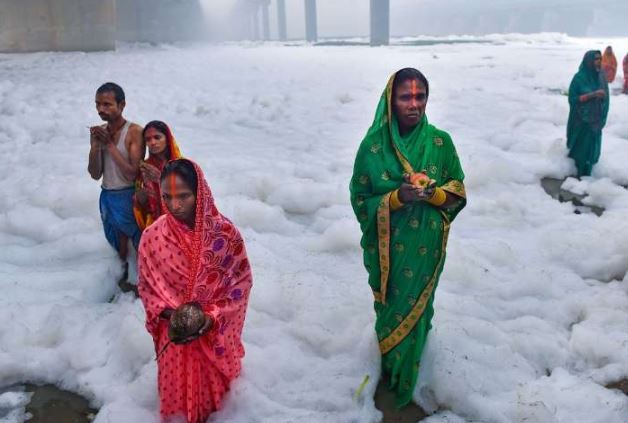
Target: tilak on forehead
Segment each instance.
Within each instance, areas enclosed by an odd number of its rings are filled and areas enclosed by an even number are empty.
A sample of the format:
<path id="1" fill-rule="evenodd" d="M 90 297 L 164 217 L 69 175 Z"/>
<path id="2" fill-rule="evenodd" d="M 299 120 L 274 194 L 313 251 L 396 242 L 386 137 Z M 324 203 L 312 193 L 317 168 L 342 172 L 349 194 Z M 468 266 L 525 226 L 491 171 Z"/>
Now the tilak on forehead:
<path id="1" fill-rule="evenodd" d="M 417 80 L 415 79 L 414 78 L 411 82 L 411 92 L 413 97 L 417 95 L 418 91 Z"/>
<path id="2" fill-rule="evenodd" d="M 174 172 L 172 173 L 170 173 L 169 178 L 170 189 L 171 193 L 170 193 L 172 198 L 175 198 L 176 196 L 176 176 Z"/>

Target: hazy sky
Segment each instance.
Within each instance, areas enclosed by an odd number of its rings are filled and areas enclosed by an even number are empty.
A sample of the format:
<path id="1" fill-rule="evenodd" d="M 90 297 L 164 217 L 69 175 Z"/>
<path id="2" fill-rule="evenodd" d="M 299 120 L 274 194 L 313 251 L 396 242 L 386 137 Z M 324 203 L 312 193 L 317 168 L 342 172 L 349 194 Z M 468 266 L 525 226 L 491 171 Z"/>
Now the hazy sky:
<path id="1" fill-rule="evenodd" d="M 496 32 L 565 32 L 575 35 L 628 35 L 628 0 L 391 0 L 391 35 L 443 35 L 451 33 L 478 34 Z M 319 37 L 350 36 L 364 36 L 369 34 L 369 0 L 317 0 Z M 288 38 L 301 39 L 304 35 L 304 0 L 285 0 L 288 18 Z M 222 17 L 219 21 L 225 23 L 237 0 L 202 0 L 212 15 Z M 271 0 L 270 18 L 272 38 L 277 37 L 276 10 L 276 0 Z"/>

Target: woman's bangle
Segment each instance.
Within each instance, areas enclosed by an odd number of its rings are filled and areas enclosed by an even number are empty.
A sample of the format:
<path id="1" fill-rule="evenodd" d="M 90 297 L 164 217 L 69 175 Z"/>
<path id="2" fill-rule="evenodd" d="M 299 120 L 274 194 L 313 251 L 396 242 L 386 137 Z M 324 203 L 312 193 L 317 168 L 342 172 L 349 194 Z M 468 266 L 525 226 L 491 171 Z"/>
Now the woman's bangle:
<path id="1" fill-rule="evenodd" d="M 403 207 L 404 203 L 400 200 L 399 195 L 399 189 L 396 190 L 392 192 L 390 199 L 390 209 L 393 211 L 399 210 Z"/>
<path id="2" fill-rule="evenodd" d="M 434 192 L 431 197 L 427 200 L 427 202 L 437 207 L 441 206 L 446 202 L 447 198 L 446 192 L 441 188 L 436 188 Z"/>

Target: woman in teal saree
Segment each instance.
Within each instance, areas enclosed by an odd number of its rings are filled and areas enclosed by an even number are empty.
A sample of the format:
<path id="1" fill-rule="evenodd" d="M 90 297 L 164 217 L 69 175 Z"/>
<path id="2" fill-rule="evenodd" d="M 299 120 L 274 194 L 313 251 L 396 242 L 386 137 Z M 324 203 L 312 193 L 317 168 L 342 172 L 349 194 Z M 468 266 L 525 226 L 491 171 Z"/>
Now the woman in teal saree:
<path id="1" fill-rule="evenodd" d="M 389 388 L 395 392 L 397 407 L 403 407 L 410 402 L 418 378 L 421 356 L 432 323 L 434 292 L 444 265 L 449 225 L 466 204 L 463 172 L 451 138 L 447 133 L 428 123 L 425 110 L 429 94 L 429 83 L 417 69 L 405 68 L 392 75 L 380 99 L 373 124 L 362 141 L 357 154 L 350 186 L 351 202 L 361 228 L 364 263 L 369 275 L 368 281 L 373 291 L 376 316 L 375 328 L 382 357 L 382 369 L 389 382 Z M 416 174 L 425 174 L 429 182 L 425 187 L 414 184 Z"/>
<path id="2" fill-rule="evenodd" d="M 609 91 L 605 75 L 601 68 L 602 55 L 600 51 L 591 50 L 586 53 L 578 71 L 573 78 L 569 90 L 569 100 L 570 110 L 567 127 L 567 146 L 569 150 L 569 156 L 574 160 L 577 170 L 577 177 L 590 176 L 594 165 L 598 162 L 601 150 L 602 129 L 605 125 L 609 107 Z"/>

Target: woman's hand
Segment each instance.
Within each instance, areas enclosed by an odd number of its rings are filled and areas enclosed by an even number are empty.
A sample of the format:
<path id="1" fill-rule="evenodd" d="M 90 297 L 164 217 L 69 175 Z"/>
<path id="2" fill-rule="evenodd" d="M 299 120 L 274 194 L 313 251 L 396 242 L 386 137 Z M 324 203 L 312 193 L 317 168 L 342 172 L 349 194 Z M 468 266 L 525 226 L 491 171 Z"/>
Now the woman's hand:
<path id="1" fill-rule="evenodd" d="M 160 314 L 160 318 L 167 319 L 165 320 L 170 320 L 171 317 L 174 312 L 174 309 L 170 308 L 165 308 Z"/>
<path id="2" fill-rule="evenodd" d="M 432 198 L 437 187 L 437 184 L 435 180 L 431 180 L 430 182 L 423 190 L 420 197 L 420 201 L 426 201 Z"/>
<path id="3" fill-rule="evenodd" d="M 143 187 L 136 190 L 135 195 L 138 202 L 142 207 L 146 207 L 148 203 L 148 195 L 146 190 Z"/>
<path id="4" fill-rule="evenodd" d="M 431 180 L 428 185 L 424 187 L 411 184 L 410 181 L 410 174 L 404 174 L 404 182 L 399 189 L 399 200 L 404 203 L 416 202 L 421 201 L 425 201 L 432 197 L 436 188 L 436 180 Z"/>
<path id="5" fill-rule="evenodd" d="M 418 191 L 420 188 L 408 183 L 404 183 L 400 186 L 398 195 L 399 199 L 402 203 L 409 203 L 413 202 L 418 201 Z"/>
<path id="6" fill-rule="evenodd" d="M 580 102 L 587 102 L 593 99 L 598 98 L 602 99 L 606 97 L 606 93 L 604 89 L 600 89 L 595 91 L 594 91 L 580 96 Z"/>
<path id="7" fill-rule="evenodd" d="M 198 337 L 202 336 L 203 335 L 212 329 L 213 325 L 213 321 L 212 317 L 206 314 L 205 317 L 205 322 L 203 326 L 201 328 L 198 333 Z"/>
<path id="8" fill-rule="evenodd" d="M 144 179 L 151 182 L 159 182 L 160 177 L 161 173 L 158 168 L 146 162 L 142 161 L 140 164 L 140 171 Z"/>

